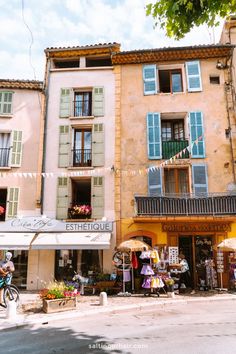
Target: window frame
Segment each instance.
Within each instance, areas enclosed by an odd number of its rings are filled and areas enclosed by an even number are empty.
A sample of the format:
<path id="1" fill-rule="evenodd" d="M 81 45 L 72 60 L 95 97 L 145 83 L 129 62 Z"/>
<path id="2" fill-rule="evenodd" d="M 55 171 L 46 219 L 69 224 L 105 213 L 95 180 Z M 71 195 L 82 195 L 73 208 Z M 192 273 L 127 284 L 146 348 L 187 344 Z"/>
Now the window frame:
<path id="1" fill-rule="evenodd" d="M 7 117 L 11 117 L 13 113 L 13 97 L 14 91 L 8 90 L 0 90 L 1 97 L 0 100 L 0 116 Z M 7 94 L 11 94 L 11 100 L 9 101 L 4 101 L 4 96 Z M 10 105 L 10 112 L 4 112 L 4 105 Z"/>
<path id="2" fill-rule="evenodd" d="M 158 71 L 159 89 L 159 93 L 169 93 L 173 94 L 178 93 L 183 93 L 183 72 L 181 68 L 177 69 L 178 68 L 168 69 L 160 69 L 159 67 Z M 161 83 L 160 76 L 161 72 L 168 72 L 169 74 L 169 81 L 170 91 L 166 92 L 161 91 Z M 175 74 L 180 74 L 181 80 L 180 79 L 181 87 L 181 91 L 173 91 L 173 86 L 172 75 Z"/>
<path id="3" fill-rule="evenodd" d="M 84 118 L 85 117 L 92 117 L 92 109 L 93 97 L 93 93 L 92 89 L 85 89 L 87 88 L 79 90 L 74 90 L 73 95 L 74 95 L 73 106 L 73 117 L 77 117 L 76 118 L 80 117 Z M 84 112 L 89 114 L 83 114 L 85 109 L 84 107 L 85 103 L 85 102 L 84 98 L 85 94 L 89 94 L 88 105 L 89 105 L 88 110 L 88 112 Z M 76 110 L 79 110 L 79 108 L 76 108 L 76 102 L 82 102 L 83 109 L 82 107 L 81 112 L 82 110 L 82 115 L 78 114 L 76 114 Z M 82 95 L 83 99 L 82 101 L 76 101 L 76 96 L 80 96 L 78 95 Z"/>
<path id="4" fill-rule="evenodd" d="M 169 170 L 174 171 L 175 190 L 174 194 L 181 195 L 189 194 L 190 192 L 190 177 L 189 168 L 184 166 L 180 168 L 176 167 L 177 168 L 164 168 L 163 175 L 163 185 L 164 193 L 167 194 L 167 193 L 166 190 L 167 183 L 166 179 L 167 177 L 165 172 Z M 181 171 L 185 171 L 186 173 L 187 180 L 185 185 L 187 188 L 187 192 L 185 193 L 181 193 L 179 190 L 180 183 L 179 182 L 179 172 Z M 168 193 L 168 194 L 172 194 L 173 193 Z"/>

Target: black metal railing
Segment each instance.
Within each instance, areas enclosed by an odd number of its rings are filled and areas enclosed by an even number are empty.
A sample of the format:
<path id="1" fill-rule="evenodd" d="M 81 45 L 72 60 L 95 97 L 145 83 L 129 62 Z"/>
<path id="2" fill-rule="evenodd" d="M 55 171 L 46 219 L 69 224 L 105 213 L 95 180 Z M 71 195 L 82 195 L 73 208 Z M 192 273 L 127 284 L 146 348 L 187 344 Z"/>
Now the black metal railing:
<path id="1" fill-rule="evenodd" d="M 73 151 L 72 149 L 73 157 L 73 166 L 84 167 L 88 166 L 87 167 L 91 166 L 91 159 L 92 153 L 91 149 L 74 149 Z"/>
<path id="2" fill-rule="evenodd" d="M 10 148 L 0 148 L 0 167 L 8 167 L 9 165 L 9 160 Z"/>
<path id="3" fill-rule="evenodd" d="M 91 101 L 89 98 L 88 100 L 80 101 L 74 101 L 74 117 L 92 116 L 92 110 Z"/>
<path id="4" fill-rule="evenodd" d="M 177 141 L 171 140 L 169 141 L 163 141 L 162 144 L 162 158 L 164 159 L 168 159 L 176 155 L 176 154 L 180 153 L 181 154 L 177 157 L 180 158 L 189 158 L 189 152 L 186 148 L 188 145 L 188 140 L 181 140 Z"/>
<path id="5" fill-rule="evenodd" d="M 136 211 L 137 215 L 142 216 L 146 216 L 187 215 L 236 215 L 236 195 L 211 195 L 207 196 L 198 197 L 190 196 L 180 197 L 162 196 L 158 196 L 154 197 L 135 196 L 135 201 Z"/>

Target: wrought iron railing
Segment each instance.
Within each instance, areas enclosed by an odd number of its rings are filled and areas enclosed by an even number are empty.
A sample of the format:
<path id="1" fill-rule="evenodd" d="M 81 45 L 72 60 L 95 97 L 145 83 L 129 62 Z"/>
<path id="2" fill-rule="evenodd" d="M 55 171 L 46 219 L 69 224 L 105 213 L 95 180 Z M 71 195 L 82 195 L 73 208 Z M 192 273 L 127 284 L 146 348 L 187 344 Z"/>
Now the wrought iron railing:
<path id="1" fill-rule="evenodd" d="M 139 216 L 146 216 L 187 215 L 236 215 L 236 195 L 211 195 L 207 196 L 198 197 L 190 196 L 181 197 L 165 196 L 145 196 L 135 196 L 135 200 L 136 214 Z"/>
<path id="2" fill-rule="evenodd" d="M 74 101 L 74 117 L 92 116 L 91 107 L 91 103 L 89 98 L 88 100 L 80 101 Z"/>
<path id="3" fill-rule="evenodd" d="M 186 148 L 188 145 L 188 140 L 183 140 L 175 141 L 169 140 L 171 141 L 163 141 L 162 144 L 162 158 L 164 159 L 168 159 L 176 155 L 176 154 L 180 153 L 181 154 L 177 157 L 180 158 L 189 158 L 189 152 Z"/>
<path id="4" fill-rule="evenodd" d="M 9 166 L 9 162 L 10 148 L 0 148 L 0 167 L 7 167 Z"/>
<path id="5" fill-rule="evenodd" d="M 85 167 L 88 166 L 88 167 L 91 166 L 91 158 L 92 154 L 91 149 L 74 149 L 73 151 L 72 149 L 73 155 L 73 166 Z"/>

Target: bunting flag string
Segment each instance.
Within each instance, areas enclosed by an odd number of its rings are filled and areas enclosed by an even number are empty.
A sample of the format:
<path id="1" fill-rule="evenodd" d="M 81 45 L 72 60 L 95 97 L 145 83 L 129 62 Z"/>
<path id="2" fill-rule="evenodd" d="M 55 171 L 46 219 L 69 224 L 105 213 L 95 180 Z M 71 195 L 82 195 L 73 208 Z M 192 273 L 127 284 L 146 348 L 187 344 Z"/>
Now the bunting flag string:
<path id="1" fill-rule="evenodd" d="M 203 136 L 199 136 L 197 139 L 180 151 L 166 160 L 162 162 L 157 166 L 152 165 L 152 166 L 142 168 L 125 170 L 123 169 L 114 168 L 114 166 L 110 167 L 100 167 L 93 170 L 74 171 L 62 172 L 44 172 L 40 173 L 34 172 L 0 172 L 0 177 L 5 178 L 9 178 L 10 176 L 20 178 L 39 178 L 43 177 L 44 178 L 67 177 L 92 176 L 98 176 L 107 172 L 113 173 L 113 172 L 117 173 L 121 173 L 121 175 L 126 176 L 134 176 L 139 175 L 146 174 L 150 171 L 153 171 L 169 164 L 173 164 L 177 159 L 183 157 L 187 151 L 191 153 L 193 146 L 198 144 L 199 141 L 203 140 Z"/>

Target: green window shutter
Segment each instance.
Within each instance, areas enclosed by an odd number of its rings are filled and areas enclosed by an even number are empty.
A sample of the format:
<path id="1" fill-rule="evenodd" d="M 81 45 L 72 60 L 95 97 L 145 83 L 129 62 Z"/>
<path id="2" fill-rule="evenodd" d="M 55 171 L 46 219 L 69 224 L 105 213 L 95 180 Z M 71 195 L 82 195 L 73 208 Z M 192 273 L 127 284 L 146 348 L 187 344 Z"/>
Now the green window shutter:
<path id="1" fill-rule="evenodd" d="M 71 114 L 71 89 L 67 88 L 63 88 L 61 89 L 60 100 L 60 112 L 59 114 L 60 118 L 68 118 Z"/>
<path id="2" fill-rule="evenodd" d="M 66 126 L 59 126 L 59 152 L 58 167 L 67 167 L 69 166 L 70 152 L 70 142 L 69 125 L 64 125 Z"/>
<path id="3" fill-rule="evenodd" d="M 11 114 L 12 112 L 12 106 L 13 92 L 6 92 L 2 91 L 1 93 L 0 91 L 0 114 L 5 114 L 3 115 Z"/>
<path id="4" fill-rule="evenodd" d="M 161 126 L 160 113 L 148 113 L 147 116 L 147 138 L 148 158 L 151 159 L 161 159 L 162 155 L 161 136 Z"/>
<path id="5" fill-rule="evenodd" d="M 21 166 L 22 156 L 22 131 L 13 131 L 12 134 L 12 141 L 11 160 L 11 166 L 14 167 L 19 167 Z"/>
<path id="6" fill-rule="evenodd" d="M 189 115 L 190 136 L 191 150 L 191 157 L 194 158 L 205 158 L 205 143 L 204 139 L 203 120 L 203 116 L 202 112 L 190 112 Z"/>
<path id="7" fill-rule="evenodd" d="M 189 61 L 191 62 L 186 62 L 186 69 L 187 81 L 188 91 L 191 92 L 202 91 L 201 73 L 200 68 L 200 62 L 198 61 Z"/>
<path id="8" fill-rule="evenodd" d="M 58 177 L 57 186 L 57 195 L 56 214 L 56 218 L 59 220 L 66 219 L 68 216 L 69 193 L 68 180 L 68 178 L 66 177 Z"/>
<path id="9" fill-rule="evenodd" d="M 104 125 L 102 124 L 95 124 L 93 125 L 92 136 L 92 166 L 104 166 Z"/>
<path id="10" fill-rule="evenodd" d="M 205 164 L 199 165 L 201 164 L 197 165 L 192 165 L 192 172 L 193 188 L 194 194 L 197 196 L 206 196 L 208 192 L 208 188 L 207 171 L 207 167 Z"/>
<path id="11" fill-rule="evenodd" d="M 162 169 L 153 167 L 154 168 L 149 168 L 148 173 L 148 192 L 149 196 L 158 196 L 162 195 Z"/>
<path id="12" fill-rule="evenodd" d="M 93 90 L 93 95 L 92 109 L 93 113 L 91 113 L 95 116 L 104 116 L 104 87 L 94 87 Z"/>
<path id="13" fill-rule="evenodd" d="M 17 216 L 18 209 L 19 195 L 19 188 L 8 188 L 7 195 L 7 206 L 6 215 L 8 219 L 13 218 Z"/>
<path id="14" fill-rule="evenodd" d="M 92 177 L 92 218 L 101 219 L 104 215 L 104 177 L 102 177 L 98 176 L 100 177 Z"/>

